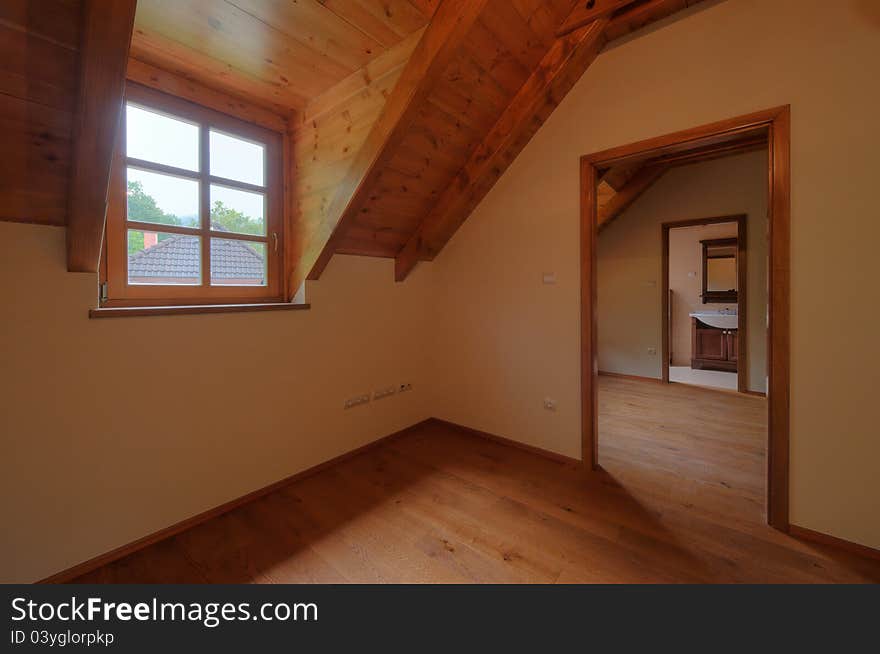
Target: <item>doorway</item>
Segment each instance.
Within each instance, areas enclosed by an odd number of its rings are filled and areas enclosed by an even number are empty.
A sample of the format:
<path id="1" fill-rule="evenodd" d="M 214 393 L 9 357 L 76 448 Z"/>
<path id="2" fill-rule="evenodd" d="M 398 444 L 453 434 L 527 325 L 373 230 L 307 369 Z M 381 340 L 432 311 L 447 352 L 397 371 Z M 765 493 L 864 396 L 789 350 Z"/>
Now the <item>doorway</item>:
<path id="1" fill-rule="evenodd" d="M 663 381 L 732 390 L 744 393 L 749 392 L 748 269 L 748 216 L 741 214 L 662 223 L 662 344 L 661 373 Z"/>
<path id="2" fill-rule="evenodd" d="M 790 107 L 784 106 L 657 137 L 581 157 L 581 229 L 582 457 L 585 468 L 598 469 L 598 358 L 597 335 L 597 240 L 600 217 L 597 199 L 597 184 L 600 178 L 612 171 L 636 167 L 645 180 L 669 166 L 685 161 L 705 160 L 756 147 L 769 147 L 768 178 L 769 250 L 767 388 L 767 451 L 766 508 L 767 523 L 786 532 L 789 527 L 789 377 L 790 181 Z"/>

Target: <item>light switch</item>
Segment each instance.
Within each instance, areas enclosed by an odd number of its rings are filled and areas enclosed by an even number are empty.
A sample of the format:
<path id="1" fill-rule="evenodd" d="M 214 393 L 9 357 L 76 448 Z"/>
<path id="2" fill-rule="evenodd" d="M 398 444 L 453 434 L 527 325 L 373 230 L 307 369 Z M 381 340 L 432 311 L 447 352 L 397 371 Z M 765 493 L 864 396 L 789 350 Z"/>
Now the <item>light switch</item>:
<path id="1" fill-rule="evenodd" d="M 555 273 L 543 273 L 543 284 L 548 285 L 552 285 L 556 283 L 556 277 Z"/>

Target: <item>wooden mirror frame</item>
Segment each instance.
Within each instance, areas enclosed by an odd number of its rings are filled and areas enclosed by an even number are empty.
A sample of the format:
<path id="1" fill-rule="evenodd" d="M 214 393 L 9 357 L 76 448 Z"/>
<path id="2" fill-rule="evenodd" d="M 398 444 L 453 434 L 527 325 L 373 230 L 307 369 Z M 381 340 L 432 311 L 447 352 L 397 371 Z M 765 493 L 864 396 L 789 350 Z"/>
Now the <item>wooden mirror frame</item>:
<path id="1" fill-rule="evenodd" d="M 712 291 L 708 290 L 708 260 L 711 258 L 732 258 L 736 261 L 737 270 L 740 264 L 738 257 L 738 240 L 735 236 L 731 238 L 724 238 L 708 239 L 700 241 L 702 246 L 702 286 L 701 299 L 703 304 L 714 303 L 726 303 L 733 304 L 738 303 L 738 293 L 739 289 L 722 291 Z M 708 249 L 714 246 L 733 246 L 737 251 L 732 257 L 711 257 Z"/>

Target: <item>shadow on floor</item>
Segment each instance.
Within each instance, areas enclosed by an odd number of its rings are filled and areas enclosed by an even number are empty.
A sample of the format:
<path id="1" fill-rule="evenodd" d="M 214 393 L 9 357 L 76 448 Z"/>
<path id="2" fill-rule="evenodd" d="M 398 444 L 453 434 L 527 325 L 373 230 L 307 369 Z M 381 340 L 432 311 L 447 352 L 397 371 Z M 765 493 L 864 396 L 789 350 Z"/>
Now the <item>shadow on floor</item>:
<path id="1" fill-rule="evenodd" d="M 620 469 L 583 473 L 578 466 L 554 461 L 439 424 L 431 423 L 235 510 L 81 577 L 77 583 L 367 583 L 388 582 L 527 583 L 759 581 L 844 579 L 861 580 L 847 566 L 785 545 L 782 535 L 767 534 L 754 525 L 723 525 L 723 516 L 708 518 L 699 507 L 688 509 L 675 500 L 646 494 Z M 861 574 L 878 574 L 879 565 L 862 569 Z"/>

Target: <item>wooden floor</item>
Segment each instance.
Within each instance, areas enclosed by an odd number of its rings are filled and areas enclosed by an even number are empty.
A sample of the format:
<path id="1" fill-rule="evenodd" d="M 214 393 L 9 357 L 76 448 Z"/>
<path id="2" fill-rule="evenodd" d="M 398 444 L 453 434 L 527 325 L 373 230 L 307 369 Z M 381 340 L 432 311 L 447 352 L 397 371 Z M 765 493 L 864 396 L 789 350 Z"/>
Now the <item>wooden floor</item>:
<path id="1" fill-rule="evenodd" d="M 600 378 L 600 460 L 604 470 L 587 476 L 574 467 L 433 423 L 83 577 L 77 582 L 227 582 L 364 582 L 847 582 L 880 581 L 880 563 L 791 538 L 763 524 L 764 430 L 766 404 L 764 399 L 684 386 Z"/>

